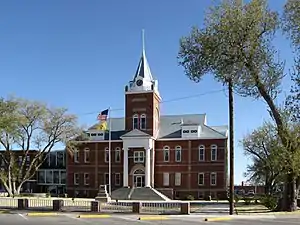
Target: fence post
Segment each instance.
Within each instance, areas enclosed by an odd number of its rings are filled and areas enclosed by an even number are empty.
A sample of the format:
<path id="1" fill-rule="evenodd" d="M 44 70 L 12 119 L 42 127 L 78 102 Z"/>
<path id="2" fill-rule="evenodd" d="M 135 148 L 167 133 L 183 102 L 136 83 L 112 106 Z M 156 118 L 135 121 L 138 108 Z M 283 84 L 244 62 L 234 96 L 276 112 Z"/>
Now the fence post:
<path id="1" fill-rule="evenodd" d="M 18 199 L 18 210 L 23 210 L 28 208 L 28 199 Z"/>
<path id="2" fill-rule="evenodd" d="M 180 203 L 181 205 L 181 214 L 190 214 L 190 202 L 184 202 Z"/>
<path id="3" fill-rule="evenodd" d="M 99 201 L 92 201 L 91 204 L 91 212 L 100 212 L 100 206 Z"/>
<path id="4" fill-rule="evenodd" d="M 64 206 L 64 201 L 62 200 L 53 200 L 53 211 L 61 211 L 63 206 Z"/>
<path id="5" fill-rule="evenodd" d="M 140 202 L 133 202 L 132 205 L 132 212 L 136 214 L 140 214 L 142 206 L 142 203 Z"/>

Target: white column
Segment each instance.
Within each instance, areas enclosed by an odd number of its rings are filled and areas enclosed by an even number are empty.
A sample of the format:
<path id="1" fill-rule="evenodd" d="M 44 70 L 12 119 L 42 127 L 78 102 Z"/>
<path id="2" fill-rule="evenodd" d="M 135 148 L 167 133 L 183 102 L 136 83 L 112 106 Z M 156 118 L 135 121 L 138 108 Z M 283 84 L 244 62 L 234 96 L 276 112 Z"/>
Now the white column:
<path id="1" fill-rule="evenodd" d="M 123 158 L 123 187 L 128 187 L 128 148 L 124 148 L 123 151 L 124 151 Z"/>
<path id="2" fill-rule="evenodd" d="M 151 172 L 150 167 L 150 149 L 145 149 L 146 153 L 146 156 L 145 161 L 146 159 L 145 166 L 145 187 L 151 187 L 150 180 L 150 175 L 151 177 L 150 170 Z"/>

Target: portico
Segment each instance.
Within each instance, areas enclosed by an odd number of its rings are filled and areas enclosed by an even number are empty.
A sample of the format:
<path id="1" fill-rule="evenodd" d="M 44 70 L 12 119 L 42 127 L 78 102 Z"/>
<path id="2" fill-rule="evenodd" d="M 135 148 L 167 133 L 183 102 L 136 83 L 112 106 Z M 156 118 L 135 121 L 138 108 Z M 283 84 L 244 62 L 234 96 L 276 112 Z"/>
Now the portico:
<path id="1" fill-rule="evenodd" d="M 154 169 L 151 165 L 152 159 L 151 152 L 153 156 L 154 146 L 154 141 L 151 135 L 145 133 L 139 130 L 135 129 L 122 136 L 121 138 L 123 141 L 123 153 L 124 158 L 123 165 L 123 187 L 129 187 L 129 169 L 131 170 L 131 174 L 133 178 L 132 185 L 138 187 L 151 187 L 152 174 L 154 173 Z M 143 149 L 143 151 L 133 150 L 136 149 Z M 139 169 L 135 169 L 138 165 Z M 144 170 L 142 169 L 144 166 Z"/>

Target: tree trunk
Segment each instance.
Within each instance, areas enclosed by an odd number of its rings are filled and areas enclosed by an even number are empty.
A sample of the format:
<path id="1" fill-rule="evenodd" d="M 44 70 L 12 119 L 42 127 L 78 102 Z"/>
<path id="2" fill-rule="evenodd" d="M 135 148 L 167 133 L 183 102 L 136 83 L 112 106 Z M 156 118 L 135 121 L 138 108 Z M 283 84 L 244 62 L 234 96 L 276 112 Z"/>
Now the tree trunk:
<path id="1" fill-rule="evenodd" d="M 280 201 L 280 205 L 278 205 L 278 211 L 287 211 L 292 212 L 297 210 L 297 182 L 296 177 L 292 174 L 288 174 L 287 176 L 287 180 L 285 184 L 284 193 L 283 197 Z"/>
<path id="2" fill-rule="evenodd" d="M 229 214 L 232 215 L 233 215 L 234 211 L 234 121 L 234 107 L 233 90 L 233 86 L 231 78 L 230 80 L 229 78 L 228 82 L 229 106 L 229 139 L 230 137 L 229 143 L 230 151 L 229 155 L 230 159 L 230 180 L 229 197 L 230 201 Z"/>

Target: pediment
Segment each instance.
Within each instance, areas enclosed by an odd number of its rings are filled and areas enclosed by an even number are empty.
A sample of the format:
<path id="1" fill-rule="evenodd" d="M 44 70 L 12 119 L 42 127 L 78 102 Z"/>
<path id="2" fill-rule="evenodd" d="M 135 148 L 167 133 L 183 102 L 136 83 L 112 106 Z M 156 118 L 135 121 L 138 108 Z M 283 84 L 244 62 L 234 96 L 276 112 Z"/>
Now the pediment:
<path id="1" fill-rule="evenodd" d="M 145 137 L 149 138 L 152 136 L 140 130 L 137 129 L 133 129 L 135 130 L 129 131 L 129 132 L 125 134 L 120 137 L 122 140 L 122 138 L 137 137 Z"/>

